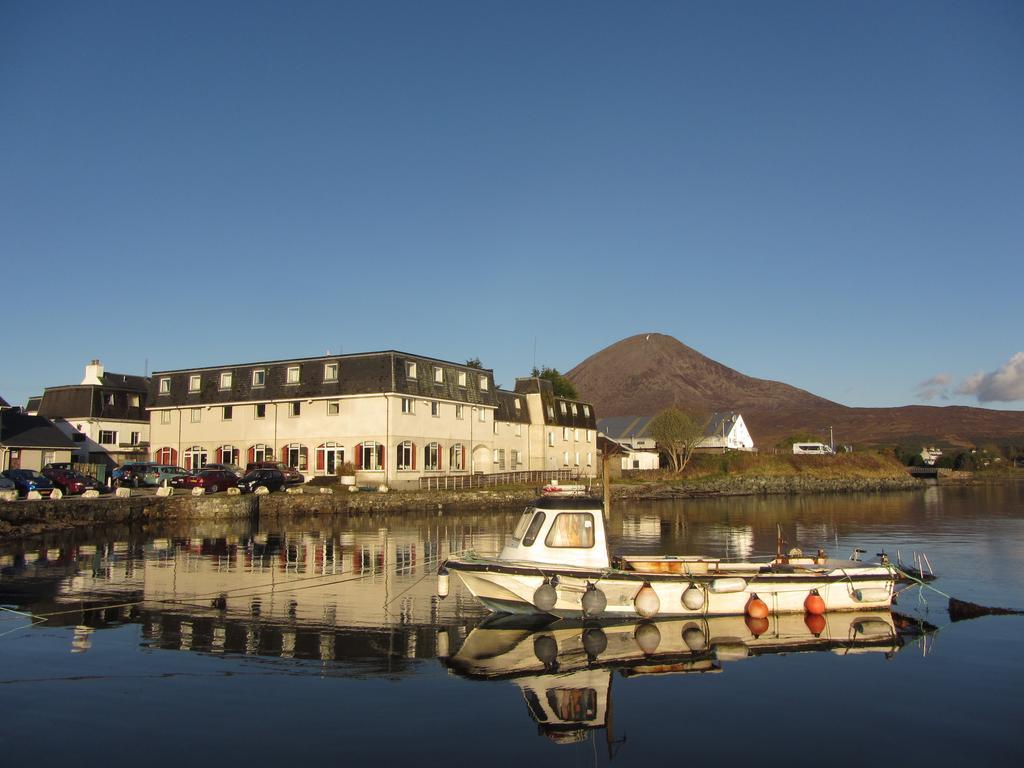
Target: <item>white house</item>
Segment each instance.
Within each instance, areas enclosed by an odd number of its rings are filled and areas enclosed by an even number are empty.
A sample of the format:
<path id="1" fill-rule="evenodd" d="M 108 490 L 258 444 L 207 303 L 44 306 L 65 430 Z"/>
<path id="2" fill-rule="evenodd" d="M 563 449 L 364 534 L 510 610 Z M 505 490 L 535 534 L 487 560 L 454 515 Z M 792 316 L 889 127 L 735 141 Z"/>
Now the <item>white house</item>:
<path id="1" fill-rule="evenodd" d="M 741 415 L 737 413 L 714 413 L 711 418 L 705 430 L 705 437 L 698 446 L 698 450 L 707 451 L 720 451 L 731 450 L 754 451 L 754 443 Z"/>

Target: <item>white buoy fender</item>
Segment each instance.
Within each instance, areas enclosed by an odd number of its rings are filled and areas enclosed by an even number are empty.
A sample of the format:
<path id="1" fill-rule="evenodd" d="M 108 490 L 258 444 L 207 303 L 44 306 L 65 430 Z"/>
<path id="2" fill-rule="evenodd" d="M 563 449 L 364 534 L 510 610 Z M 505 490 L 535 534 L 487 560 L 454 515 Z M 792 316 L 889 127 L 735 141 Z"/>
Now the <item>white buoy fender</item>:
<path id="1" fill-rule="evenodd" d="M 712 592 L 719 593 L 731 593 L 743 591 L 746 587 L 746 582 L 743 578 L 735 577 L 729 578 L 721 578 L 713 580 L 710 588 Z"/>
<path id="2" fill-rule="evenodd" d="M 683 592 L 681 596 L 681 601 L 684 607 L 694 611 L 702 609 L 704 606 L 705 600 L 703 591 L 694 584 L 691 583 Z"/>
<path id="3" fill-rule="evenodd" d="M 556 604 L 558 597 L 555 589 L 547 579 L 535 592 L 533 602 L 536 608 L 542 611 L 547 612 L 551 610 Z"/>
<path id="4" fill-rule="evenodd" d="M 640 589 L 634 598 L 634 606 L 637 613 L 644 618 L 651 618 L 659 612 L 660 608 L 660 599 L 650 583 L 645 581 Z"/>
<path id="5" fill-rule="evenodd" d="M 437 579 L 437 595 L 442 599 L 446 598 L 449 594 L 450 586 L 450 576 L 448 570 L 443 567 L 439 569 Z"/>
<path id="6" fill-rule="evenodd" d="M 890 598 L 890 593 L 888 589 L 882 588 L 868 588 L 855 590 L 853 594 L 854 599 L 859 602 L 888 602 Z"/>

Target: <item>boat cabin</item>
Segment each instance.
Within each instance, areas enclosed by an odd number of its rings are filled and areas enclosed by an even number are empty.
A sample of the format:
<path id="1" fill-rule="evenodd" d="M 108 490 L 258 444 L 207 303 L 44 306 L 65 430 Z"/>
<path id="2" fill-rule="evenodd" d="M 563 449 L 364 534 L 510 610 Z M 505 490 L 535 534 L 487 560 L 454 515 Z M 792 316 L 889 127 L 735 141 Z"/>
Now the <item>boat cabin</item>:
<path id="1" fill-rule="evenodd" d="M 601 502 L 590 497 L 564 496 L 547 496 L 539 499 L 525 509 L 513 533 L 498 558 L 505 561 L 607 569 L 610 563 Z"/>

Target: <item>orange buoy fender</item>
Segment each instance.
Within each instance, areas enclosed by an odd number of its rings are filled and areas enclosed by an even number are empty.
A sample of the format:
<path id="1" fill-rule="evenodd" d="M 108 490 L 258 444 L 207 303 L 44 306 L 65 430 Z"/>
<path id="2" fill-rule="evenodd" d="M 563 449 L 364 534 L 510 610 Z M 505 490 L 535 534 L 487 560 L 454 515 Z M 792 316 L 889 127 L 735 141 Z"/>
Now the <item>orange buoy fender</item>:
<path id="1" fill-rule="evenodd" d="M 767 618 L 769 612 L 767 604 L 759 598 L 756 593 L 752 593 L 745 607 L 745 612 L 747 616 L 756 619 L 760 619 Z"/>
<path id="2" fill-rule="evenodd" d="M 825 613 L 826 609 L 825 603 L 823 599 L 820 595 L 817 589 L 812 589 L 804 602 L 805 613 L 812 615 L 821 615 Z"/>

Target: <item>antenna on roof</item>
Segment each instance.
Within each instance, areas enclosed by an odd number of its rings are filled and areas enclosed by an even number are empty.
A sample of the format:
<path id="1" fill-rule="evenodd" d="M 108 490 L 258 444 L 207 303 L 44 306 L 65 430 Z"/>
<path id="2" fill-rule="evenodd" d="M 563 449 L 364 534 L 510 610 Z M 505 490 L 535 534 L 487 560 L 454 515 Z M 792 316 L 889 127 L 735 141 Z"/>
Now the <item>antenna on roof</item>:
<path id="1" fill-rule="evenodd" d="M 144 369 L 144 376 L 148 378 L 148 357 L 145 358 Z"/>
<path id="2" fill-rule="evenodd" d="M 532 368 L 536 370 L 536 361 L 537 341 L 537 337 L 535 334 L 534 338 L 533 351 L 533 361 Z"/>

